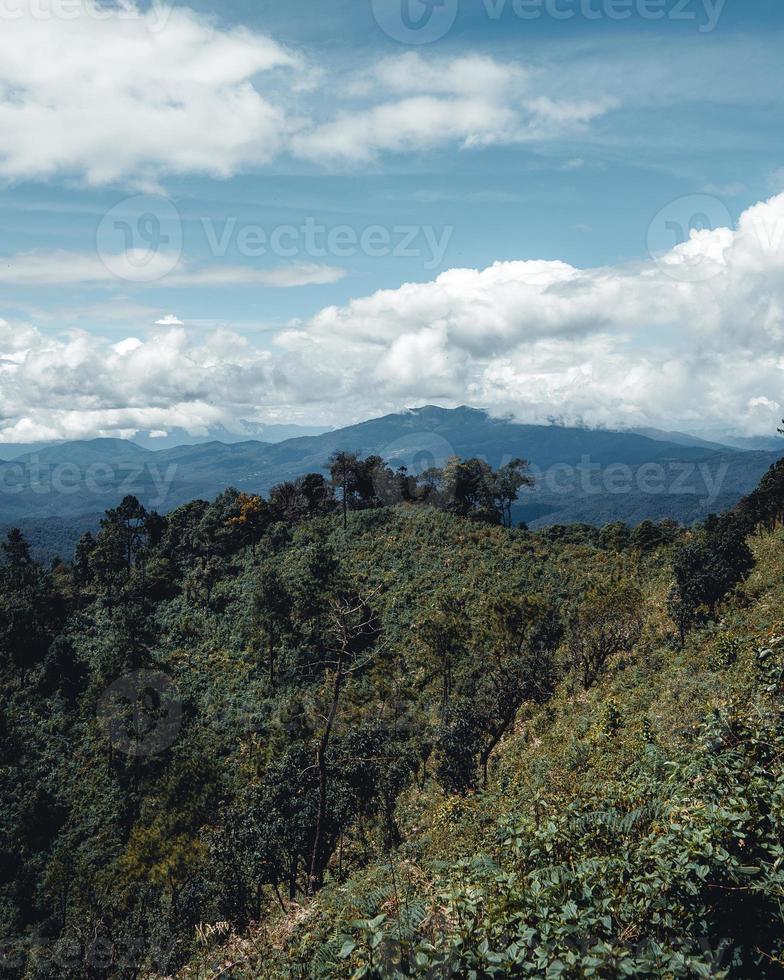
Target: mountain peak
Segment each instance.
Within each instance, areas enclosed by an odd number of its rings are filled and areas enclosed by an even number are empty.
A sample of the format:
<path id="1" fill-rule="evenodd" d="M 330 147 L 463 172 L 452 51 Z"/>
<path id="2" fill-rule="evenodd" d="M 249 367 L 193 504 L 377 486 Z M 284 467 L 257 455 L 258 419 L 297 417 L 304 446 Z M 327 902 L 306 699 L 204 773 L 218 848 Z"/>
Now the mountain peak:
<path id="1" fill-rule="evenodd" d="M 490 421 L 492 417 L 487 410 L 463 405 L 453 408 L 447 408 L 440 406 L 430 404 L 409 409 L 403 414 L 415 416 L 419 419 L 441 421 L 454 421 L 461 418 L 476 421 Z"/>

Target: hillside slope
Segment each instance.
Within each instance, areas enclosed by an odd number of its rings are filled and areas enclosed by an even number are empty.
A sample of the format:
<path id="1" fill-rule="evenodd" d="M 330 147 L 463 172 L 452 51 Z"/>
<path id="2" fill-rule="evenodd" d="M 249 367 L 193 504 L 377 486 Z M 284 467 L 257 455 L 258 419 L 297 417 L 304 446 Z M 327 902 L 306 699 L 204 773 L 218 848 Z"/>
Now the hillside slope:
<path id="1" fill-rule="evenodd" d="M 645 629 L 635 648 L 615 659 L 604 677 L 587 692 L 567 681 L 545 707 L 526 710 L 498 749 L 488 789 L 446 796 L 435 782 L 422 783 L 404 794 L 398 805 L 403 842 L 386 851 L 379 840 L 353 839 L 342 859 L 350 869 L 368 849 L 377 856 L 367 867 L 335 875 L 315 899 L 292 902 L 243 934 L 221 924 L 202 930 L 202 951 L 178 978 L 233 978 L 330 977 L 781 977 L 784 923 L 777 907 L 784 884 L 784 730 L 784 527 L 753 538 L 756 569 L 716 621 L 692 635 L 683 651 L 673 645 L 666 610 L 667 570 L 651 561 L 644 567 Z M 412 529 L 397 525 L 387 538 L 393 550 L 410 555 Z M 580 547 L 554 573 L 568 575 Z M 454 564 L 465 565 L 458 546 Z M 414 566 L 425 556 L 415 549 Z"/>
<path id="2" fill-rule="evenodd" d="M 270 510 L 236 492 L 186 504 L 163 518 L 145 513 L 134 499 L 104 516 L 98 533 L 83 540 L 71 565 L 37 566 L 14 530 L 1 546 L 0 600 L 0 917 L 4 938 L 1 980 L 135 980 L 140 977 L 208 978 L 654 976 L 777 977 L 784 954 L 781 908 L 784 777 L 784 537 L 784 462 L 734 511 L 691 531 L 672 525 L 509 529 L 411 503 L 318 516 Z"/>

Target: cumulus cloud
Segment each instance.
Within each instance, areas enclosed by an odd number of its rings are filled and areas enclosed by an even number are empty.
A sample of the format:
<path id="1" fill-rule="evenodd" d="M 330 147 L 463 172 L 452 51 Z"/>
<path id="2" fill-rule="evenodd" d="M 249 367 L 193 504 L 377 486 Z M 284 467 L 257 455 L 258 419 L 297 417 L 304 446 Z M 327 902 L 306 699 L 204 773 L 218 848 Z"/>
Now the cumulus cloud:
<path id="1" fill-rule="evenodd" d="M 130 0 L 112 6 L 95 0 L 68 0 L 68 16 L 36 16 L 34 11 L 50 9 L 41 4 L 12 7 L 20 16 L 5 17 L 0 35 L 0 178 L 21 179 L 75 176 L 97 185 L 119 182 L 152 189 L 167 175 L 201 173 L 223 178 L 258 167 L 290 154 L 326 165 L 365 162 L 380 153 L 432 148 L 452 143 L 464 147 L 532 141 L 578 130 L 615 103 L 609 97 L 581 100 L 553 94 L 542 79 L 533 82 L 524 66 L 474 54 L 450 59 L 406 53 L 339 83 L 329 72 L 257 31 L 224 27 L 182 5 L 142 7 Z"/>
<path id="2" fill-rule="evenodd" d="M 267 36 L 240 29 L 222 29 L 185 7 L 154 5 L 144 10 L 129 2 L 111 8 L 94 0 L 68 4 L 69 16 L 36 16 L 33 8 L 20 3 L 17 17 L 5 17 L 0 35 L 0 175 L 12 178 L 46 177 L 60 172 L 80 174 L 96 185 L 124 178 L 152 181 L 166 173 L 202 172 L 226 177 L 239 168 L 271 160 L 279 153 L 291 122 L 279 101 L 260 91 L 259 76 L 273 92 L 278 74 L 298 79 L 305 71 L 299 59 Z"/>
<path id="3" fill-rule="evenodd" d="M 165 327 L 144 340 L 132 338 L 116 343 L 76 330 L 61 338 L 48 338 L 32 328 L 0 323 L 0 412 L 3 442 L 84 437 L 94 435 L 181 426 L 197 433 L 232 416 L 225 406 L 238 407 L 242 398 L 256 402 L 278 385 L 270 353 L 254 349 L 243 338 L 226 331 L 218 331 L 201 343 L 193 343 L 182 326 Z"/>
<path id="4" fill-rule="evenodd" d="M 425 57 L 418 53 L 408 53 L 381 61 L 374 70 L 349 85 L 349 93 L 382 97 L 380 104 L 343 110 L 335 119 L 297 133 L 291 139 L 295 154 L 316 160 L 368 161 L 381 152 L 401 152 L 427 150 L 453 143 L 466 148 L 505 143 L 521 143 L 550 138 L 579 129 L 617 104 L 614 99 L 580 100 L 550 97 L 532 84 L 528 72 L 517 62 L 500 62 L 492 58 L 475 54 L 451 58 Z"/>
<path id="5" fill-rule="evenodd" d="M 230 426 L 240 419 L 295 413 L 304 421 L 339 424 L 429 401 L 445 404 L 472 403 L 531 422 L 558 416 L 564 421 L 613 426 L 646 425 L 697 430 L 722 427 L 743 434 L 770 434 L 784 411 L 784 194 L 747 209 L 734 227 L 698 232 L 672 250 L 631 265 L 581 269 L 556 261 L 498 262 L 484 269 L 452 269 L 430 282 L 410 283 L 322 310 L 311 319 L 290 324 L 266 350 L 225 329 L 197 341 L 177 324 L 146 339 L 131 337 L 117 344 L 75 331 L 53 340 L 28 325 L 0 325 L 0 441 L 71 437 L 181 426 L 196 432 L 217 421 Z"/>
<path id="6" fill-rule="evenodd" d="M 702 428 L 711 423 L 754 433 L 771 432 L 784 397 L 784 194 L 746 210 L 735 227 L 693 232 L 687 242 L 635 264 L 582 270 L 558 261 L 499 262 L 483 270 L 453 269 L 426 283 L 411 283 L 355 300 L 342 307 L 330 307 L 279 335 L 279 344 L 304 361 L 343 375 L 342 391 L 361 400 L 385 395 L 397 403 L 446 399 L 484 405 L 534 421 L 558 415 L 567 420 L 609 425 L 650 424 Z"/>

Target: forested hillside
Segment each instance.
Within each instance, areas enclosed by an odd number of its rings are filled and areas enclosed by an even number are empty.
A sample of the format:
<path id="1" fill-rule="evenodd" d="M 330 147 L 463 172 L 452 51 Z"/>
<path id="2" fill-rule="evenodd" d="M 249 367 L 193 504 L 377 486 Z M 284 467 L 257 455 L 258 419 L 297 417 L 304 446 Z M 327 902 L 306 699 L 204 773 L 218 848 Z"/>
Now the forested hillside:
<path id="1" fill-rule="evenodd" d="M 129 496 L 80 541 L 72 563 L 38 566 L 20 532 L 8 532 L 0 573 L 0 976 L 5 980 L 261 977 L 778 977 L 784 963 L 784 605 L 784 460 L 735 509 L 688 530 L 670 521 L 605 526 L 561 525 L 538 531 L 513 526 L 512 508 L 529 477 L 520 459 L 496 470 L 476 459 L 455 460 L 416 479 L 380 460 L 338 453 L 328 478 L 316 473 L 274 488 L 266 499 L 230 490 L 211 502 L 194 500 L 161 517 Z"/>

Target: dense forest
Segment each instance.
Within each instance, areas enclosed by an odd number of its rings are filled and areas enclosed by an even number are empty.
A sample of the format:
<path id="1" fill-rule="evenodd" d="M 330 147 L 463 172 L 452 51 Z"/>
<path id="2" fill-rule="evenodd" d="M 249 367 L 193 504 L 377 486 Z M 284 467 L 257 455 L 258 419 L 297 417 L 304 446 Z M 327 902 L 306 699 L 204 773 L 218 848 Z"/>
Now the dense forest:
<path id="1" fill-rule="evenodd" d="M 513 528 L 512 505 L 530 480 L 522 459 L 495 470 L 479 460 L 457 458 L 416 478 L 373 457 L 337 452 L 327 477 L 314 473 L 275 487 L 265 498 L 233 490 L 159 516 L 129 496 L 80 540 L 72 561 L 38 565 L 20 531 L 7 532 L 0 575 L 0 972 L 2 980 L 262 977 L 779 977 L 784 965 L 784 459 L 734 509 L 687 530 L 672 522 Z"/>

